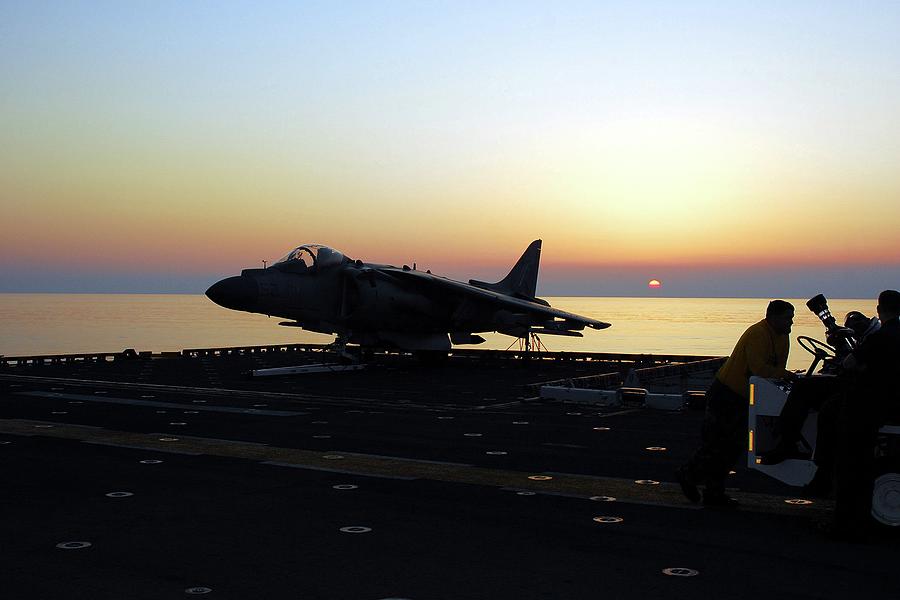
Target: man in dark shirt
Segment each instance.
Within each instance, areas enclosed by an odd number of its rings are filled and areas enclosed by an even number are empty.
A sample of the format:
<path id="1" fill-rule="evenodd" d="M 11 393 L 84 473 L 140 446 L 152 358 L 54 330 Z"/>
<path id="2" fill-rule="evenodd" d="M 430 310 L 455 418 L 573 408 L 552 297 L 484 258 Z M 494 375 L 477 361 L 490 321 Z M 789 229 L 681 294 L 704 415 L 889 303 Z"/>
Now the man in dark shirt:
<path id="1" fill-rule="evenodd" d="M 844 369 L 853 376 L 850 389 L 840 409 L 839 428 L 836 452 L 835 479 L 836 485 L 834 522 L 830 533 L 839 538 L 855 538 L 863 535 L 870 521 L 875 461 L 874 452 L 878 429 L 889 417 L 896 418 L 900 401 L 900 385 L 898 378 L 900 359 L 900 292 L 886 289 L 878 297 L 878 313 L 882 323 L 881 329 L 869 336 L 844 362 Z"/>
<path id="2" fill-rule="evenodd" d="M 873 410 L 872 417 L 877 420 L 883 420 L 896 403 L 898 390 L 900 392 L 900 379 L 897 372 L 900 366 L 900 292 L 893 290 L 885 290 L 878 297 L 878 311 L 882 324 L 881 329 L 869 335 L 861 345 L 844 360 L 844 369 L 856 373 L 860 392 L 871 399 Z"/>

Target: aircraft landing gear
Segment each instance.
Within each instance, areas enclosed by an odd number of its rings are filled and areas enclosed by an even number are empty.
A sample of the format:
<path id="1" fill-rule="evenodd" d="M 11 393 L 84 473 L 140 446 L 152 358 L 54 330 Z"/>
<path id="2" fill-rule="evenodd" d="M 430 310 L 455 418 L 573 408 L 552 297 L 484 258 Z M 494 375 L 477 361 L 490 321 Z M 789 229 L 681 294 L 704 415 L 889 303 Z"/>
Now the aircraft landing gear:
<path id="1" fill-rule="evenodd" d="M 531 352 L 541 353 L 541 350 L 549 353 L 549 350 L 543 343 L 538 334 L 529 330 L 524 336 L 519 338 L 507 347 L 507 352 L 518 342 L 520 352 L 523 352 L 526 359 L 530 358 Z"/>
<path id="2" fill-rule="evenodd" d="M 337 335 L 331 346 L 331 351 L 337 354 L 339 362 L 346 364 L 355 364 L 366 361 L 365 350 L 361 348 L 360 352 L 362 357 L 351 352 L 346 348 L 350 339 L 346 336 Z M 369 358 L 371 358 L 371 349 L 368 349 L 369 354 Z"/>

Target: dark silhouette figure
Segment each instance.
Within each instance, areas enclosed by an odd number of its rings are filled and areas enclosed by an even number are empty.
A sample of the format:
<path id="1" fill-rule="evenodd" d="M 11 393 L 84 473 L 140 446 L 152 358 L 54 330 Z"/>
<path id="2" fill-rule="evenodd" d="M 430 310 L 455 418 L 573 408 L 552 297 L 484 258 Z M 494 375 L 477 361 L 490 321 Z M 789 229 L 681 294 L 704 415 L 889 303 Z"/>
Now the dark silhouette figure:
<path id="1" fill-rule="evenodd" d="M 701 432 L 701 444 L 689 461 L 676 471 L 676 477 L 686 497 L 695 503 L 701 500 L 698 484 L 704 484 L 703 503 L 708 506 L 735 506 L 738 502 L 725 494 L 725 480 L 730 469 L 745 450 L 749 391 L 749 376 L 754 375 L 770 378 L 793 379 L 796 375 L 786 369 L 789 347 L 789 335 L 793 322 L 794 306 L 782 300 L 773 300 L 768 305 L 765 318 L 747 329 L 737 343 L 726 363 L 719 369 L 706 395 L 706 411 Z"/>
<path id="2" fill-rule="evenodd" d="M 849 380 L 838 411 L 836 444 L 834 454 L 835 500 L 834 520 L 829 532 L 834 538 L 853 539 L 864 537 L 869 526 L 875 469 L 875 450 L 878 429 L 887 421 L 900 418 L 900 385 L 896 371 L 900 362 L 900 295 L 897 290 L 884 290 L 878 297 L 878 314 L 882 324 L 881 328 L 867 337 L 864 342 L 845 359 L 843 365 Z"/>
<path id="3" fill-rule="evenodd" d="M 813 410 L 820 411 L 817 423 L 817 446 L 815 460 L 823 472 L 833 468 L 833 451 L 837 409 L 846 379 L 840 376 L 840 366 L 837 375 L 800 377 L 794 383 L 775 426 L 775 434 L 781 436 L 775 448 L 761 457 L 761 464 L 774 465 L 792 458 L 809 459 L 812 448 L 801 437 L 801 430 L 809 412 Z M 846 315 L 843 331 L 851 349 L 857 347 L 872 333 L 880 329 L 880 321 L 877 317 L 869 318 L 859 311 L 852 311 Z M 813 495 L 824 495 L 830 490 L 830 480 L 820 476 L 813 480 L 806 491 Z M 797 444 L 801 442 L 805 446 L 801 449 Z"/>

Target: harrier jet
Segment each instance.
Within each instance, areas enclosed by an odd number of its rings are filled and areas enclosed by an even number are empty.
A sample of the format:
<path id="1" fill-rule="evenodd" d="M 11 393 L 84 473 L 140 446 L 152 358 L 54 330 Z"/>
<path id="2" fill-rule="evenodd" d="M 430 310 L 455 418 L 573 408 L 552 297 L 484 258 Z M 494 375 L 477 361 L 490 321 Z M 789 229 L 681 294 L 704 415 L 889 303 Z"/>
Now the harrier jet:
<path id="1" fill-rule="evenodd" d="M 370 347 L 390 347 L 418 351 L 448 351 L 452 344 L 478 344 L 485 341 L 477 333 L 494 331 L 519 338 L 533 333 L 581 337 L 583 328 L 604 329 L 611 324 L 552 308 L 548 302 L 535 296 L 542 240 L 535 240 L 529 246 L 507 276 L 495 284 L 472 280 L 464 283 L 410 268 L 368 263 L 351 259 L 331 248 L 316 244 L 301 245 L 267 268 L 244 269 L 239 276 L 226 278 L 212 285 L 205 294 L 214 302 L 226 308 L 290 319 L 279 324 L 337 336 L 338 342 Z"/>

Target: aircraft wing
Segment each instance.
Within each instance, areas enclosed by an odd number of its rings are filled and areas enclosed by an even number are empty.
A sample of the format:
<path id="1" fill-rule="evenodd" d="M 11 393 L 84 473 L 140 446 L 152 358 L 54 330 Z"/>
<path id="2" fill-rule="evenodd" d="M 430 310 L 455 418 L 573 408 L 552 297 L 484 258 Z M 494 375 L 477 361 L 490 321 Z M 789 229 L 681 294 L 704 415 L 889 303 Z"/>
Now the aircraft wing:
<path id="1" fill-rule="evenodd" d="M 389 278 L 418 284 L 436 291 L 440 291 L 490 303 L 500 310 L 504 309 L 515 314 L 524 314 L 534 319 L 538 324 L 561 332 L 582 329 L 586 327 L 598 330 L 608 328 L 611 324 L 554 308 L 543 304 L 485 289 L 425 272 L 403 268 L 380 266 L 373 269 Z M 557 319 L 563 320 L 553 323 Z"/>

